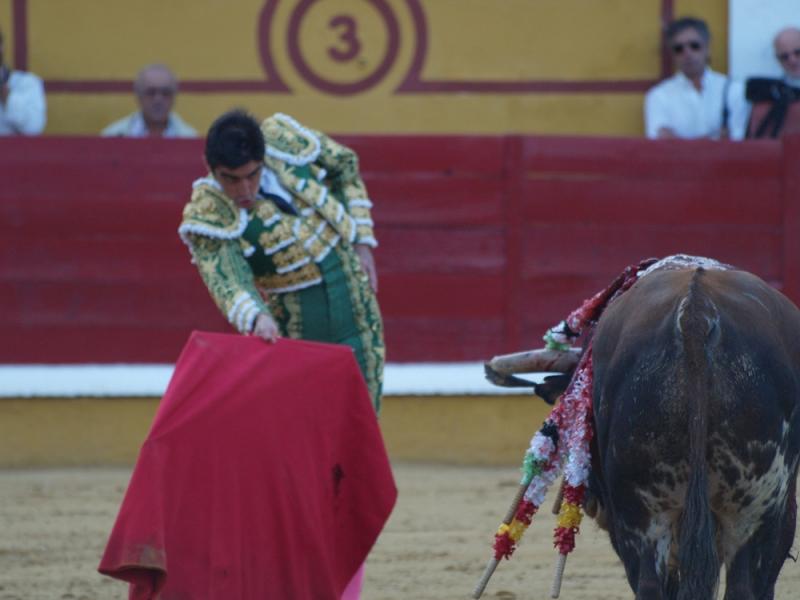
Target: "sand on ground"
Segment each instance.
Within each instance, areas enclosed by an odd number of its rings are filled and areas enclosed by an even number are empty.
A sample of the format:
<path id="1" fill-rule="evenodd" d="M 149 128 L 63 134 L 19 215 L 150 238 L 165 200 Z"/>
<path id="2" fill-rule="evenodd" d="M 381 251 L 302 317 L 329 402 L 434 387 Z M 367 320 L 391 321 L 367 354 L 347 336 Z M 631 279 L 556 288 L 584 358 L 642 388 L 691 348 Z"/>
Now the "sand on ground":
<path id="1" fill-rule="evenodd" d="M 452 600 L 469 599 L 491 553 L 492 537 L 516 490 L 519 474 L 517 469 L 416 464 L 394 464 L 394 471 L 400 494 L 396 508 L 368 560 L 362 600 Z M 98 574 L 96 569 L 130 476 L 130 469 L 68 469 L 60 470 L 0 470 L 0 600 L 126 600 L 127 585 Z M 537 517 L 514 556 L 499 566 L 482 597 L 489 600 L 548 598 L 556 556 L 550 538 L 555 519 L 547 506 Z M 622 567 L 610 546 L 606 534 L 586 519 L 574 552 L 569 558 L 561 594 L 563 600 L 632 599 Z M 800 583 L 800 564 L 788 560 L 778 582 L 776 600 L 796 599 Z M 795 538 L 795 553 L 800 545 L 800 536 Z"/>

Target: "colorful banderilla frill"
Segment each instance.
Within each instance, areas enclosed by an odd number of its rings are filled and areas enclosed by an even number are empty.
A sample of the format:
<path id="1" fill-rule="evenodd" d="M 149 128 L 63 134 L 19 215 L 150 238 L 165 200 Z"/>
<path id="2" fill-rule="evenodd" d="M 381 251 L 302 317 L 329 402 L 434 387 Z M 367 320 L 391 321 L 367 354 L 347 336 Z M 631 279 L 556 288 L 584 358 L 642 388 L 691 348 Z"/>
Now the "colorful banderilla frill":
<path id="1" fill-rule="evenodd" d="M 591 420 L 591 348 L 583 354 L 571 383 L 542 427 L 534 436 L 523 463 L 521 485 L 525 487 L 525 492 L 511 522 L 502 524 L 495 535 L 494 550 L 496 559 L 509 558 L 541 505 L 550 486 L 564 469 L 564 501 L 562 505 L 555 534 L 555 544 L 563 555 L 573 550 L 575 536 L 578 532 L 581 519 L 581 505 L 590 468 L 590 458 L 589 444 L 592 435 Z"/>
<path id="2" fill-rule="evenodd" d="M 563 497 L 554 534 L 554 544 L 561 557 L 561 570 L 565 558 L 574 548 L 582 517 L 582 506 L 591 466 L 590 442 L 593 434 L 592 424 L 592 391 L 593 371 L 591 338 L 589 338 L 580 361 L 566 390 L 540 429 L 533 437 L 523 462 L 519 491 L 505 519 L 496 532 L 493 547 L 494 555 L 473 593 L 473 598 L 479 598 L 499 561 L 512 555 L 543 501 L 550 486 L 563 471 Z M 651 259 L 626 268 L 611 285 L 586 301 L 563 321 L 548 331 L 543 338 L 548 349 L 568 349 L 581 334 L 592 329 L 609 303 L 633 285 L 642 271 L 655 262 Z M 554 585 L 553 597 L 557 597 L 558 586 Z"/>
<path id="3" fill-rule="evenodd" d="M 557 454 L 558 438 L 558 430 L 554 423 L 547 421 L 534 437 L 523 461 L 521 487 L 525 492 L 525 496 L 521 498 L 510 522 L 504 522 L 497 531 L 493 547 L 496 560 L 510 557 L 539 507 L 549 486 L 558 474 Z M 536 490 L 532 496 L 528 498 L 530 490 Z"/>

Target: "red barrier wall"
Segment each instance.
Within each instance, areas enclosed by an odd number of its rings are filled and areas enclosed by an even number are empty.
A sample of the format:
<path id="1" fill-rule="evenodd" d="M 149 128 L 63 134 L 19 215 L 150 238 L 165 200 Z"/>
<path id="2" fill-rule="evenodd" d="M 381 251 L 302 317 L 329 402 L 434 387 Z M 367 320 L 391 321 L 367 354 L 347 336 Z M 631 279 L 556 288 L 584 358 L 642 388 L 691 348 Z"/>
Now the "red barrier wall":
<path id="1" fill-rule="evenodd" d="M 389 361 L 443 361 L 484 359 L 499 353 L 537 346 L 544 331 L 613 278 L 627 265 L 643 258 L 682 252 L 710 256 L 754 272 L 799 300 L 800 136 L 777 142 L 653 142 L 630 139 L 526 137 L 340 137 L 361 154 L 364 176 L 375 204 L 381 305 L 385 316 Z M 191 329 L 226 330 L 175 231 L 193 179 L 203 174 L 201 141 L 76 138 L 0 139 L 0 362 L 173 362 Z"/>

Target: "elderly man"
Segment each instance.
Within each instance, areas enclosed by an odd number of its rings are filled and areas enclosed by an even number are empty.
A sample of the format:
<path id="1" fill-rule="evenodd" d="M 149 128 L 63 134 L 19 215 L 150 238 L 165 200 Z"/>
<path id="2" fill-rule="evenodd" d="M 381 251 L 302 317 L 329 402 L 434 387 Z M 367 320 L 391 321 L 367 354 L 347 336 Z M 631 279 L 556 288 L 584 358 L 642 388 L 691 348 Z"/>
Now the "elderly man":
<path id="1" fill-rule="evenodd" d="M 794 27 L 790 27 L 782 30 L 774 37 L 774 45 L 775 55 L 784 72 L 784 81 L 788 84 L 800 89 L 800 29 Z"/>
<path id="2" fill-rule="evenodd" d="M 665 36 L 677 70 L 675 75 L 650 89 L 646 95 L 644 108 L 646 135 L 650 139 L 681 138 L 743 139 L 749 108 L 745 99 L 743 85 L 709 68 L 710 52 L 709 47 L 710 33 L 704 21 L 689 16 L 673 21 L 667 29 Z"/>
<path id="3" fill-rule="evenodd" d="M 197 131 L 187 124 L 176 112 L 172 111 L 178 86 L 176 78 L 170 69 L 163 65 L 155 64 L 144 67 L 139 73 L 134 83 L 134 91 L 140 110 L 113 123 L 102 131 L 102 136 L 149 137 L 196 137 Z"/>
<path id="4" fill-rule="evenodd" d="M 783 71 L 783 75 L 780 79 L 755 77 L 747 80 L 746 97 L 754 104 L 747 131 L 748 138 L 776 138 L 786 134 L 800 131 L 800 28 L 788 27 L 778 32 L 773 40 L 775 56 Z"/>
<path id="5" fill-rule="evenodd" d="M 39 77 L 31 73 L 9 69 L 5 63 L 3 34 L 0 30 L 0 135 L 37 135 L 43 132 L 46 122 L 46 103 L 43 83 Z"/>

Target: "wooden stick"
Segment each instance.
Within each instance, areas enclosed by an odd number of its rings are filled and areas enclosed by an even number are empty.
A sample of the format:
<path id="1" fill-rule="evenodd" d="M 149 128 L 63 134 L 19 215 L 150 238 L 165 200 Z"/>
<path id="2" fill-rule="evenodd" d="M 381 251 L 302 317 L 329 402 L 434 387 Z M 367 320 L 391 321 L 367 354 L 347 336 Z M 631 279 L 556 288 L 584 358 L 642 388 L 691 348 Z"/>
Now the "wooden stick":
<path id="1" fill-rule="evenodd" d="M 521 483 L 515 495 L 503 521 L 506 525 L 510 524 L 514 517 L 525 492 L 530 484 L 530 481 Z"/>
<path id="2" fill-rule="evenodd" d="M 571 348 L 565 351 L 547 349 L 543 348 L 493 357 L 487 364 L 492 369 L 502 375 L 508 375 L 516 373 L 545 372 L 570 373 L 575 370 L 581 355 L 581 348 Z"/>
<path id="3" fill-rule="evenodd" d="M 551 510 L 552 514 L 557 516 L 560 512 L 560 509 L 563 502 L 564 493 L 564 489 L 565 483 L 563 477 Z"/>
<path id="4" fill-rule="evenodd" d="M 556 564 L 553 583 L 551 587 L 550 598 L 555 599 L 559 598 L 563 575 L 566 563 L 567 555 L 565 554 L 559 554 Z"/>
<path id="5" fill-rule="evenodd" d="M 487 585 L 499 562 L 497 558 L 492 557 L 488 563 L 472 594 L 472 598 L 476 600 L 481 597 Z"/>
<path id="6" fill-rule="evenodd" d="M 482 575 L 474 589 L 472 597 L 477 600 L 481 597 L 490 579 L 499 563 L 498 558 L 492 557 L 489 561 Z M 518 489 L 502 523 L 506 525 L 510 524 L 514 517 L 525 492 L 530 484 L 530 479 L 520 484 Z"/>

